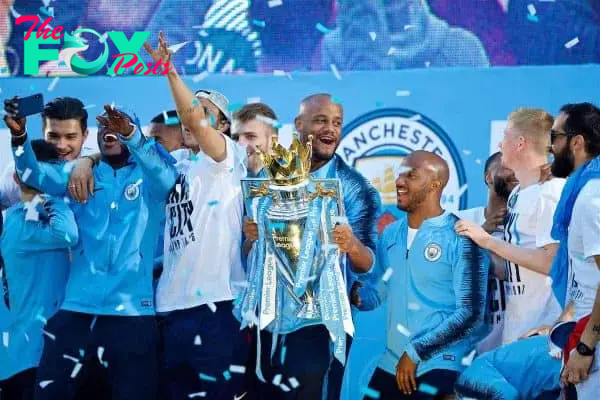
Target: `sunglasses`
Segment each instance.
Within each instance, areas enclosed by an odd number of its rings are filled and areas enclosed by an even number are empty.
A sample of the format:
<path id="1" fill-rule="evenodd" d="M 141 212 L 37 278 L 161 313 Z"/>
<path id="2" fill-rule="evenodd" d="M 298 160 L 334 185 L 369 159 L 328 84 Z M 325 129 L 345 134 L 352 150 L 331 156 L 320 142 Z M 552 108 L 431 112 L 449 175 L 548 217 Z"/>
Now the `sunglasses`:
<path id="1" fill-rule="evenodd" d="M 574 136 L 573 135 L 568 133 L 560 132 L 553 130 L 552 129 L 550 133 L 551 143 L 554 143 L 557 138 L 561 136 L 570 137 Z"/>

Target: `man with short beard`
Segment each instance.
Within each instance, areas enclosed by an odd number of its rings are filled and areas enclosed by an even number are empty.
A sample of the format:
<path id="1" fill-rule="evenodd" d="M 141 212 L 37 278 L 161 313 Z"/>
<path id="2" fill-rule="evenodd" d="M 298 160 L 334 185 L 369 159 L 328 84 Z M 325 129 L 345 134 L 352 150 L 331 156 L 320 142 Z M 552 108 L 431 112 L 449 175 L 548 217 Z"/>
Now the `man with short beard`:
<path id="1" fill-rule="evenodd" d="M 346 164 L 336 152 L 340 142 L 343 122 L 343 109 L 341 104 L 333 101 L 331 95 L 324 93 L 310 95 L 301 101 L 299 113 L 295 120 L 296 129 L 300 134 L 301 141 L 306 144 L 312 135 L 312 147 L 311 174 L 314 179 L 336 178 L 341 181 L 344 205 L 348 224 L 337 226 L 333 232 L 334 241 L 346 255 L 346 264 L 342 268 L 348 289 L 359 275 L 371 270 L 374 260 L 373 254 L 376 238 L 376 221 L 380 205 L 379 194 L 362 175 Z M 276 398 L 313 399 L 321 397 L 322 390 L 326 380 L 327 370 L 331 367 L 327 388 L 329 398 L 339 398 L 344 369 L 339 361 L 331 360 L 330 335 L 320 320 L 310 320 L 308 326 L 305 320 L 298 321 L 294 330 L 281 333 L 276 343 L 273 342 L 273 336 L 268 327 L 261 332 L 262 350 L 262 372 L 267 383 L 259 386 L 260 395 L 266 398 Z M 271 384 L 272 379 L 279 374 L 297 378 L 301 386 L 289 394 L 284 393 L 280 388 Z M 245 225 L 244 232 L 248 240 L 256 240 L 258 236 L 255 223 Z M 275 345 L 276 354 L 285 353 L 288 361 L 284 363 L 277 355 L 270 363 L 271 344 Z"/>

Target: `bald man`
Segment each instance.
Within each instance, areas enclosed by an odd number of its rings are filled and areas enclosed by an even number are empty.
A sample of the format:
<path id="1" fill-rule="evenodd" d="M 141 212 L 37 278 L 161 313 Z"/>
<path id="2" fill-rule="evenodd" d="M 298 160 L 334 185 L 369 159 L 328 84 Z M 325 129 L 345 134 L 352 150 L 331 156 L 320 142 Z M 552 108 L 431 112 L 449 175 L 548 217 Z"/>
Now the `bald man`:
<path id="1" fill-rule="evenodd" d="M 302 100 L 295 125 L 302 141 L 306 144 L 312 134 L 312 145 L 311 176 L 317 179 L 340 179 L 344 206 L 348 224 L 336 226 L 333 238 L 343 254 L 340 265 L 348 288 L 358 279 L 372 270 L 377 237 L 376 223 L 380 207 L 380 196 L 369 181 L 353 168 L 347 165 L 336 152 L 340 142 L 343 122 L 343 107 L 326 92 L 309 96 Z M 278 336 L 272 335 L 273 326 L 268 326 L 261 333 L 261 370 L 267 384 L 258 384 L 261 398 L 278 399 L 319 399 L 326 381 L 327 399 L 339 400 L 344 369 L 342 365 L 331 353 L 331 343 L 330 336 L 322 321 L 299 319 L 284 307 L 282 315 L 278 317 L 285 322 L 293 321 L 293 327 L 284 331 L 280 330 Z M 279 375 L 292 376 L 298 379 L 300 387 L 288 393 L 270 383 Z M 256 223 L 248 222 L 244 226 L 244 232 L 248 241 L 257 240 Z M 275 354 L 285 354 L 285 357 L 271 357 L 271 348 L 276 348 Z M 347 343 L 351 343 L 351 337 L 347 337 Z"/>
<path id="2" fill-rule="evenodd" d="M 396 181 L 398 207 L 406 212 L 403 217 L 386 227 L 377 245 L 376 266 L 372 276 L 377 285 L 367 285 L 363 302 L 380 304 L 388 297 L 388 321 L 386 349 L 368 386 L 380 393 L 380 399 L 428 399 L 453 393 L 453 386 L 463 366 L 462 360 L 474 350 L 476 343 L 487 334 L 484 323 L 488 273 L 481 250 L 470 240 L 455 234 L 454 225 L 459 218 L 441 208 L 440 198 L 449 178 L 448 164 L 432 152 L 416 151 L 402 161 L 402 171 Z"/>

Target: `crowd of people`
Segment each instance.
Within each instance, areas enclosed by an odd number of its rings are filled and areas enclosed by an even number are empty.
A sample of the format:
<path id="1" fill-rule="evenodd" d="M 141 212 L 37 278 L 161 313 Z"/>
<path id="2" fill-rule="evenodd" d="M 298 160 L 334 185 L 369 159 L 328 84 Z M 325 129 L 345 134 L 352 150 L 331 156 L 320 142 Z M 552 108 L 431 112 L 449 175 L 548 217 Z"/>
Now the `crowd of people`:
<path id="1" fill-rule="evenodd" d="M 241 178 L 267 176 L 260 153 L 270 151 L 279 126 L 275 112 L 267 104 L 251 103 L 230 115 L 227 97 L 215 90 L 190 91 L 174 67 L 167 75 L 175 110 L 158 113 L 144 133 L 137 117 L 108 104 L 97 118 L 99 154 L 82 148 L 88 133 L 88 114 L 81 100 L 62 96 L 47 103 L 42 114 L 43 139 L 31 140 L 15 98 L 4 100 L 5 122 L 10 131 L 14 161 L 0 184 L 0 201 L 5 212 L 0 247 L 3 260 L 0 311 L 0 399 L 48 399 L 339 399 L 345 366 L 331 355 L 335 340 L 321 323 L 300 326 L 297 330 L 278 335 L 269 324 L 264 330 L 241 326 L 235 303 L 253 282 L 247 271 L 247 256 L 253 252 L 262 229 L 247 215 L 242 198 Z M 451 396 L 480 399 L 558 399 L 595 400 L 600 392 L 600 123 L 600 109 L 589 103 L 566 104 L 555 117 L 540 109 L 522 107 L 511 113 L 500 148 L 485 164 L 484 181 L 489 190 L 487 205 L 455 213 L 444 210 L 439 202 L 450 175 L 447 162 L 432 152 L 416 151 L 404 157 L 396 182 L 397 206 L 405 213 L 378 234 L 376 222 L 380 207 L 379 195 L 363 176 L 336 155 L 343 124 L 343 107 L 328 94 L 314 94 L 301 101 L 295 125 L 302 143 L 312 142 L 311 176 L 340 179 L 347 222 L 334 228 L 333 240 L 343 254 L 348 298 L 355 311 L 368 311 L 387 303 L 387 333 L 385 350 L 372 377 L 360 396 L 383 399 L 442 399 Z M 172 61 L 165 37 L 160 35 L 158 48 L 145 47 L 154 60 Z"/>

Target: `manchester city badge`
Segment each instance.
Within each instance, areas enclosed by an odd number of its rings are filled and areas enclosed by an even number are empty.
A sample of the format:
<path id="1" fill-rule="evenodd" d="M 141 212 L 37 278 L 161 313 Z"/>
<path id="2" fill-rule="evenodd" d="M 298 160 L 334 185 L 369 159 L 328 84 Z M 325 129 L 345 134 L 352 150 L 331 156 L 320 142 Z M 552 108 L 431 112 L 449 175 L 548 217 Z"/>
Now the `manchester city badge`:
<path id="1" fill-rule="evenodd" d="M 140 193 L 139 185 L 135 183 L 134 183 L 127 186 L 124 193 L 126 199 L 130 201 L 132 201 L 138 198 Z"/>
<path id="2" fill-rule="evenodd" d="M 429 243 L 425 249 L 424 255 L 427 260 L 431 262 L 435 262 L 435 261 L 439 260 L 442 254 L 442 250 L 440 246 L 436 243 Z"/>

